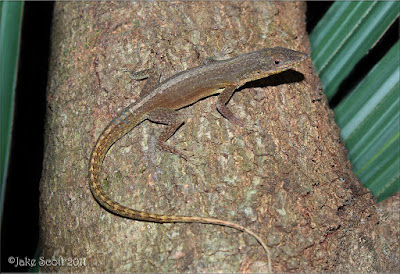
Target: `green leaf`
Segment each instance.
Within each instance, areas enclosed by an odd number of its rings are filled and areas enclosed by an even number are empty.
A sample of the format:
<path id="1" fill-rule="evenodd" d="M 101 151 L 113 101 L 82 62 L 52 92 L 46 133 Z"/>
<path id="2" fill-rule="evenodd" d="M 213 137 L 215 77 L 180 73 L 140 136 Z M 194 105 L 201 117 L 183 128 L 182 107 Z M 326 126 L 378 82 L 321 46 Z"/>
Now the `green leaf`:
<path id="1" fill-rule="evenodd" d="M 342 129 L 341 136 L 347 146 L 349 157 L 353 165 L 355 173 L 365 186 L 369 188 L 376 197 L 381 201 L 384 197 L 379 196 L 383 193 L 387 196 L 387 188 L 396 191 L 400 190 L 399 177 L 399 155 L 400 149 L 399 145 L 400 127 L 399 109 L 400 105 L 399 91 L 400 73 L 400 42 L 398 41 L 382 59 L 359 84 L 352 92 L 352 93 L 341 102 L 335 110 L 336 120 L 340 128 Z"/>
<path id="2" fill-rule="evenodd" d="M 399 86 L 400 78 L 400 42 L 398 41 L 387 54 L 383 57 L 356 87 L 335 109 L 335 118 L 341 130 L 341 138 L 346 144 L 348 151 L 348 156 L 353 166 L 353 170 L 364 186 L 369 188 L 378 201 L 384 200 L 400 189 L 400 120 L 399 116 L 400 98 Z M 388 2 L 370 1 L 360 2 L 335 2 L 315 28 L 310 38 L 313 60 L 325 89 L 328 98 L 332 98 L 340 85 L 363 56 L 376 44 L 400 13 L 400 3 L 395 1 Z"/>
<path id="3" fill-rule="evenodd" d="M 347 2 L 335 2 L 328 11 L 315 28 L 310 36 L 311 50 L 312 59 L 322 82 L 324 86 L 325 93 L 330 100 L 333 97 L 342 81 L 347 77 L 354 67 L 359 61 L 376 43 L 382 35 L 390 26 L 399 15 L 400 2 L 394 1 L 351 1 Z"/>
<path id="4" fill-rule="evenodd" d="M 22 16 L 23 2 L 0 2 L 0 87 L 0 105 L 1 132 L 0 139 L 0 167 L 1 187 L 0 206 L 3 207 L 6 173 L 8 162 L 8 156 L 10 148 L 10 142 L 12 123 L 14 99 L 14 92 L 16 84 L 20 35 L 21 20 Z"/>

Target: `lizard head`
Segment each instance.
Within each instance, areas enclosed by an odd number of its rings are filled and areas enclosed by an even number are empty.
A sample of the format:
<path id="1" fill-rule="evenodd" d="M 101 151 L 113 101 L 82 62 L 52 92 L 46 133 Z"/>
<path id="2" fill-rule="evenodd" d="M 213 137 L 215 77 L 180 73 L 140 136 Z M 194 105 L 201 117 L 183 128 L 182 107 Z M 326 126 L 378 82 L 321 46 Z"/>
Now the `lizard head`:
<path id="1" fill-rule="evenodd" d="M 267 77 L 271 75 L 276 74 L 289 69 L 300 63 L 310 56 L 306 53 L 302 52 L 280 47 L 273 48 L 268 48 L 252 52 L 246 55 L 246 63 L 242 65 L 243 73 L 239 76 L 240 80 L 240 86 L 245 83 Z"/>
<path id="2" fill-rule="evenodd" d="M 284 48 L 280 47 L 273 48 L 269 48 L 260 50 L 260 54 L 258 60 L 259 65 L 261 69 L 261 71 L 270 73 L 268 75 L 276 74 L 287 70 L 300 63 L 309 57 L 309 55 L 305 53 Z"/>
<path id="3" fill-rule="evenodd" d="M 248 59 L 252 59 L 251 64 L 251 72 L 245 72 L 241 80 L 241 84 L 251 81 L 267 77 L 271 75 L 280 73 L 289 69 L 300 63 L 309 57 L 309 55 L 305 53 L 284 48 L 280 47 L 276 47 L 274 48 L 268 48 L 257 51 L 249 54 L 251 54 Z"/>

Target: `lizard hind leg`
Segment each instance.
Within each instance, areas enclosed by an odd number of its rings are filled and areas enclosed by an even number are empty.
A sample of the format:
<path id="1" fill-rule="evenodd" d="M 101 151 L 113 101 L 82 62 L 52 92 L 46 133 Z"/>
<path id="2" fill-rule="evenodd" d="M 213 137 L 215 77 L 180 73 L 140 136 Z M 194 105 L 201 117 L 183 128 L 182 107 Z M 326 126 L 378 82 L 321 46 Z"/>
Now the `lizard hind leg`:
<path id="1" fill-rule="evenodd" d="M 154 122 L 168 125 L 167 129 L 162 133 L 158 140 L 157 145 L 163 150 L 177 155 L 187 160 L 187 156 L 186 156 L 181 152 L 173 147 L 166 145 L 165 143 L 178 129 L 184 122 L 184 117 L 174 110 L 166 108 L 156 108 L 149 113 L 147 117 L 150 121 Z M 214 218 L 201 217 L 191 216 L 163 216 L 163 220 L 160 222 L 195 223 L 202 223 L 207 224 L 220 225 L 230 227 L 244 232 L 250 235 L 256 239 L 261 245 L 267 253 L 268 262 L 268 266 L 269 272 L 272 272 L 271 259 L 270 253 L 269 249 L 260 236 L 255 233 L 249 229 L 235 223 Z"/>
<path id="2" fill-rule="evenodd" d="M 166 144 L 165 143 L 178 129 L 184 122 L 184 117 L 174 110 L 166 108 L 158 108 L 153 110 L 148 114 L 147 118 L 152 122 L 164 124 L 169 126 L 162 132 L 157 142 L 158 147 L 162 150 L 179 156 L 186 160 L 189 157 L 182 152 L 173 147 Z"/>
<path id="3" fill-rule="evenodd" d="M 161 75 L 158 70 L 152 69 L 146 69 L 140 71 L 134 72 L 131 70 L 129 71 L 129 75 L 132 80 L 142 80 L 147 79 L 147 80 L 139 95 L 140 98 L 144 97 L 148 94 L 159 85 L 160 81 L 160 77 Z"/>

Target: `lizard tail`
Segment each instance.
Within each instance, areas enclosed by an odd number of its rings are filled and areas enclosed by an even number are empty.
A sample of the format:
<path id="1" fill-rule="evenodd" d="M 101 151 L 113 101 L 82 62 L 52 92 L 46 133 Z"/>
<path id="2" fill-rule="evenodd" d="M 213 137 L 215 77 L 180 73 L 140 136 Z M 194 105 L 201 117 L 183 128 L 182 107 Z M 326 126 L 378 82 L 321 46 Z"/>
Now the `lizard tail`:
<path id="1" fill-rule="evenodd" d="M 142 221 L 156 222 L 161 223 L 199 223 L 217 225 L 229 227 L 245 232 L 255 238 L 261 245 L 267 253 L 269 271 L 272 272 L 270 253 L 269 249 L 260 236 L 249 229 L 235 223 L 214 218 L 187 216 L 161 215 L 135 210 L 122 205 L 112 200 L 104 190 L 99 180 L 102 164 L 109 149 L 115 142 L 140 123 L 145 119 L 145 115 L 138 117 L 127 117 L 131 118 L 128 122 L 126 114 L 121 114 L 110 123 L 99 137 L 92 152 L 89 164 L 89 174 L 90 188 L 93 195 L 100 205 L 109 211 L 117 215 L 131 219 Z"/>

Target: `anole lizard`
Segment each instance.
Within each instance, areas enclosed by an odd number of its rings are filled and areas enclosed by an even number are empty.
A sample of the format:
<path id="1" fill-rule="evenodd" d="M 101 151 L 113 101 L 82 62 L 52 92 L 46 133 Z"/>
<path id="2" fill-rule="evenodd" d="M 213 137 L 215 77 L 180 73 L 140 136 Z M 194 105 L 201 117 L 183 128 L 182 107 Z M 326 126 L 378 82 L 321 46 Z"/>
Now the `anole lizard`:
<path id="1" fill-rule="evenodd" d="M 143 121 L 147 119 L 151 121 L 168 125 L 167 129 L 162 133 L 158 141 L 159 147 L 164 150 L 181 155 L 179 151 L 164 144 L 184 122 L 183 118 L 178 114 L 177 110 L 194 103 L 208 96 L 220 93 L 216 107 L 221 114 L 236 125 L 243 125 L 242 121 L 233 115 L 226 105 L 235 90 L 248 82 L 267 77 L 289 69 L 308 58 L 308 54 L 279 47 L 274 47 L 247 53 L 231 59 L 220 61 L 213 61 L 208 64 L 190 69 L 176 74 L 162 82 L 158 84 L 158 78 L 153 74 L 146 84 L 141 93 L 141 98 L 124 109 L 111 121 L 99 137 L 92 151 L 89 164 L 89 171 L 90 187 L 94 197 L 104 208 L 117 215 L 135 220 L 164 223 L 201 223 L 226 226 L 243 231 L 256 238 L 266 251 L 268 255 L 269 266 L 271 271 L 269 251 L 261 237 L 243 226 L 227 221 L 214 218 L 191 216 L 183 216 L 161 215 L 139 211 L 124 206 L 112 200 L 104 190 L 99 179 L 102 164 L 108 150 L 114 143 Z"/>

